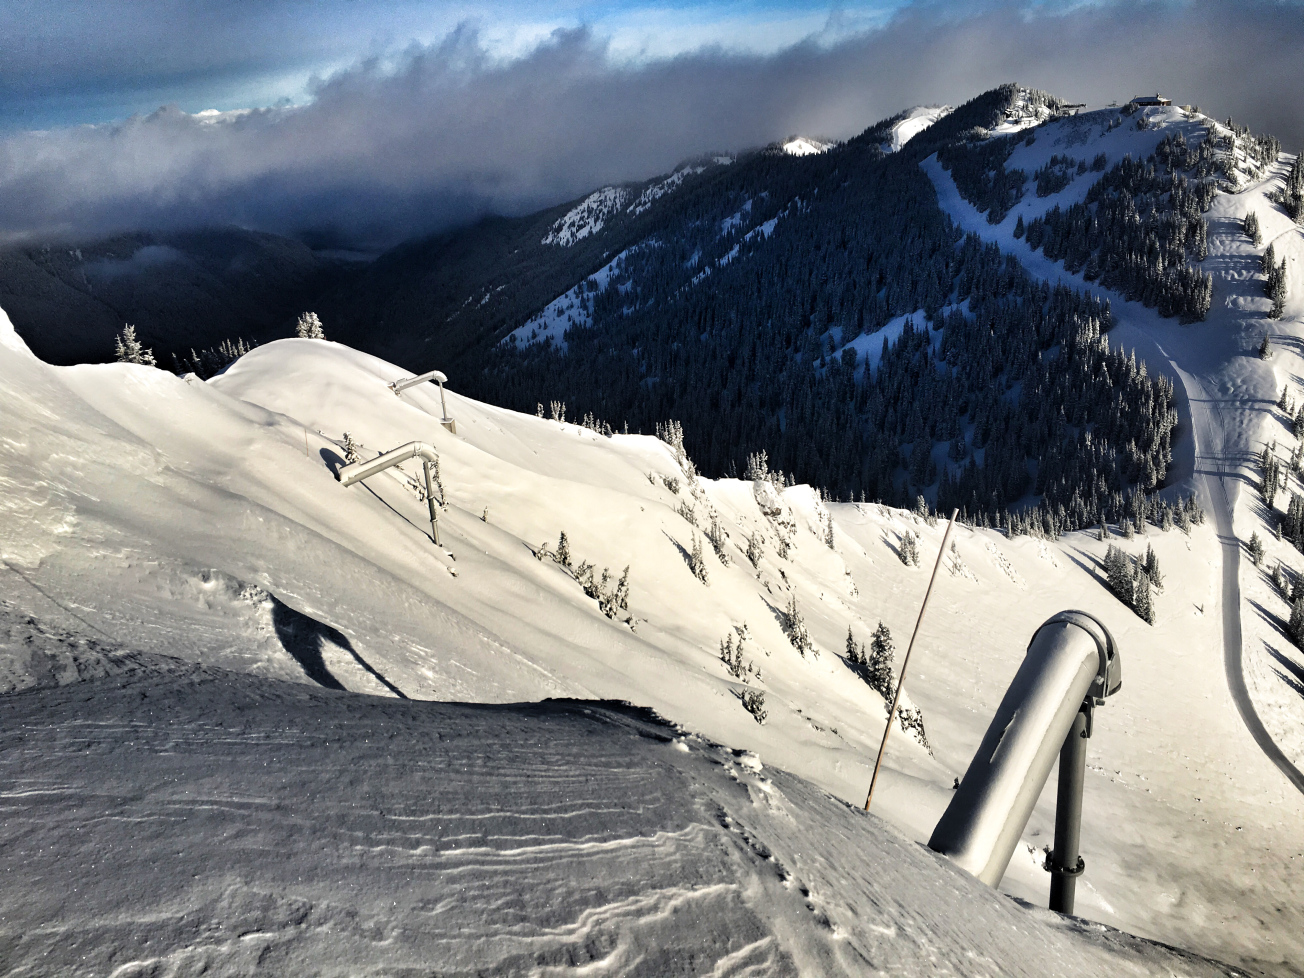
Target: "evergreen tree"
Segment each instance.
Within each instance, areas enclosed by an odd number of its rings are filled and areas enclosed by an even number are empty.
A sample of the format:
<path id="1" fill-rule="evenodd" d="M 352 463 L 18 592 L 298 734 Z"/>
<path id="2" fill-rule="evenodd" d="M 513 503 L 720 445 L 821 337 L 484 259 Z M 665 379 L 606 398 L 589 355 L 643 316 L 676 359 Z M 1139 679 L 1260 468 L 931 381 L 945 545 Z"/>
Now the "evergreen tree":
<path id="1" fill-rule="evenodd" d="M 706 533 L 708 539 L 711 543 L 714 551 L 722 564 L 726 566 L 730 566 L 730 559 L 725 548 L 727 538 L 716 512 L 712 511 L 710 526 Z"/>
<path id="2" fill-rule="evenodd" d="M 1118 547 L 1111 544 L 1108 549 L 1104 561 L 1103 566 L 1109 586 L 1124 603 L 1131 606 L 1133 601 L 1133 575 L 1131 565 L 1131 558 Z"/>
<path id="3" fill-rule="evenodd" d="M 803 617 L 798 607 L 795 594 L 791 594 L 786 610 L 782 614 L 782 623 L 791 643 L 804 658 L 807 650 L 813 650 L 813 644 L 811 640 Z"/>
<path id="4" fill-rule="evenodd" d="M 1304 595 L 1293 600 L 1287 631 L 1293 642 L 1300 648 L 1304 648 Z"/>
<path id="5" fill-rule="evenodd" d="M 360 459 L 359 446 L 348 431 L 343 433 L 343 448 L 345 455 L 345 461 L 350 464 L 358 462 Z"/>
<path id="6" fill-rule="evenodd" d="M 1134 580 L 1133 609 L 1138 616 L 1149 624 L 1153 625 L 1155 619 L 1151 589 L 1151 581 L 1145 572 L 1138 567 Z"/>
<path id="7" fill-rule="evenodd" d="M 1257 567 L 1261 566 L 1265 553 L 1263 544 L 1256 531 L 1252 535 L 1248 545 L 1249 554 L 1254 565 Z"/>
<path id="8" fill-rule="evenodd" d="M 137 338 L 134 325 L 125 323 L 123 330 L 117 337 L 115 347 L 118 361 L 148 366 L 156 366 L 156 360 L 151 350 L 144 347 Z"/>
<path id="9" fill-rule="evenodd" d="M 867 683 L 883 696 L 885 700 L 890 700 L 895 693 L 894 646 L 890 631 L 886 625 L 880 621 L 872 636 L 866 663 Z"/>
<path id="10" fill-rule="evenodd" d="M 1288 599 L 1291 592 L 1291 586 L 1284 565 L 1279 561 L 1274 569 L 1272 576 L 1272 580 L 1274 585 L 1280 594 Z"/>
<path id="11" fill-rule="evenodd" d="M 754 532 L 748 536 L 748 543 L 746 553 L 747 558 L 754 568 L 759 569 L 759 564 L 763 554 L 762 545 L 759 532 Z"/>
<path id="12" fill-rule="evenodd" d="M 628 611 L 629 587 L 629 579 L 630 567 L 627 565 L 618 581 L 614 594 L 614 601 L 615 607 L 622 611 Z"/>
<path id="13" fill-rule="evenodd" d="M 1260 359 L 1265 360 L 1270 360 L 1273 352 L 1269 336 L 1265 331 L 1260 345 L 1258 353 Z"/>
<path id="14" fill-rule="evenodd" d="M 296 336 L 302 338 L 325 339 L 324 329 L 320 320 L 315 312 L 303 312 L 296 323 Z"/>
<path id="15" fill-rule="evenodd" d="M 845 655 L 848 665 L 858 670 L 865 665 L 865 661 L 864 654 L 859 644 L 855 640 L 851 627 L 849 624 L 846 640 L 845 651 Z"/>
<path id="16" fill-rule="evenodd" d="M 568 539 L 565 531 L 561 531 L 559 538 L 556 554 L 556 562 L 567 569 L 571 568 L 571 563 L 572 559 Z"/>
<path id="17" fill-rule="evenodd" d="M 695 532 L 692 537 L 693 544 L 689 562 L 690 569 L 695 577 L 704 584 L 709 586 L 709 577 L 706 564 L 703 555 L 701 540 Z"/>
<path id="18" fill-rule="evenodd" d="M 1157 555 L 1154 551 L 1152 546 L 1148 545 L 1146 555 L 1143 566 L 1145 573 L 1157 591 L 1163 591 L 1163 576 L 1159 567 L 1159 561 Z"/>

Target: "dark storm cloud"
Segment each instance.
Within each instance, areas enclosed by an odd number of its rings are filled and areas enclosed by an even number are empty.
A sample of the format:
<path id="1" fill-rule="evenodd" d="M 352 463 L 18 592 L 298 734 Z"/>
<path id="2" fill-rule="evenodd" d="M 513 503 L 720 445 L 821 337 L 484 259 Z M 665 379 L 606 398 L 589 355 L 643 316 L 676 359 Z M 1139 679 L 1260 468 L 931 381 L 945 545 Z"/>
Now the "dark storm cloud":
<path id="1" fill-rule="evenodd" d="M 310 104 L 209 121 L 170 108 L 118 124 L 14 134 L 0 141 L 0 235 L 5 239 L 83 237 L 128 228 L 232 223 L 337 244 L 381 245 L 488 211 L 519 212 L 565 200 L 603 183 L 651 176 L 698 152 L 758 145 L 794 132 L 843 137 L 909 104 L 962 101 L 1001 81 L 1015 80 L 1097 105 L 1158 89 L 1180 101 L 1275 133 L 1294 149 L 1304 137 L 1298 52 L 1304 49 L 1304 19 L 1296 3 L 1091 5 L 1060 14 L 1003 5 L 968 8 L 932 4 L 910 8 L 881 30 L 830 46 L 807 42 L 766 57 L 709 49 L 640 65 L 617 64 L 589 31 L 560 32 L 521 58 L 492 58 L 472 29 L 457 30 L 437 46 L 413 46 L 397 58 L 363 62 L 316 85 Z"/>

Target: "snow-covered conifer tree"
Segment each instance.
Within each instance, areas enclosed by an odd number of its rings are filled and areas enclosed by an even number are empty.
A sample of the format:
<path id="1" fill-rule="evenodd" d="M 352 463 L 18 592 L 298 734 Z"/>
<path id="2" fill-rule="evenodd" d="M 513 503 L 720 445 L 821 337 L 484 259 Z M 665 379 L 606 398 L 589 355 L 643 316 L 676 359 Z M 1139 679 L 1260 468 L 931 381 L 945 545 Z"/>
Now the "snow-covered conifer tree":
<path id="1" fill-rule="evenodd" d="M 1134 574 L 1132 607 L 1136 614 L 1150 625 L 1154 623 L 1153 601 L 1151 591 L 1151 582 L 1143 568 L 1137 565 Z"/>
<path id="2" fill-rule="evenodd" d="M 1143 568 L 1150 581 L 1158 591 L 1162 591 L 1163 587 L 1163 576 L 1160 570 L 1158 556 L 1154 551 L 1152 546 L 1148 545 L 1145 559 L 1143 564 Z"/>
<path id="3" fill-rule="evenodd" d="M 1293 602 L 1287 630 L 1293 642 L 1299 647 L 1304 648 L 1304 596 L 1296 598 Z"/>
<path id="4" fill-rule="evenodd" d="M 1110 587 L 1125 604 L 1131 605 L 1133 592 L 1133 577 L 1130 557 L 1119 548 L 1111 544 L 1108 549 L 1104 561 L 1104 570 Z"/>
<path id="5" fill-rule="evenodd" d="M 360 461 L 359 446 L 353 438 L 350 432 L 345 431 L 343 434 L 343 447 L 346 462 L 351 464 Z"/>
<path id="6" fill-rule="evenodd" d="M 1252 561 L 1256 567 L 1261 566 L 1265 553 L 1263 544 L 1256 530 L 1252 535 L 1248 545 L 1248 550 Z"/>
<path id="7" fill-rule="evenodd" d="M 722 564 L 726 566 L 730 566 L 730 560 L 725 547 L 727 538 L 717 514 L 713 511 L 711 515 L 711 522 L 706 534 L 708 539 L 711 543 L 714 551 Z"/>
<path id="8" fill-rule="evenodd" d="M 881 620 L 873 633 L 866 659 L 866 682 L 886 699 L 891 699 L 895 692 L 894 645 L 889 628 Z"/>
<path id="9" fill-rule="evenodd" d="M 701 539 L 695 532 L 692 537 L 693 544 L 689 562 L 690 568 L 695 577 L 704 584 L 709 586 L 709 577 L 706 564 L 703 555 Z"/>
<path id="10" fill-rule="evenodd" d="M 865 669 L 865 647 L 857 642 L 852 632 L 852 626 L 848 625 L 846 629 L 846 663 L 854 669 L 861 670 Z"/>
<path id="11" fill-rule="evenodd" d="M 123 331 L 117 336 L 115 348 L 118 361 L 149 366 L 156 366 L 156 360 L 151 350 L 144 347 L 137 338 L 134 325 L 130 324 L 124 324 Z"/>
<path id="12" fill-rule="evenodd" d="M 300 338 L 326 339 L 321 321 L 315 312 L 305 312 L 300 315 L 296 324 L 296 336 Z"/>
<path id="13" fill-rule="evenodd" d="M 568 538 L 565 531 L 561 531 L 556 552 L 556 562 L 566 568 L 571 568 L 571 555 Z"/>
<path id="14" fill-rule="evenodd" d="M 813 644 L 811 640 L 803 617 L 798 607 L 795 594 L 790 596 L 788 605 L 782 616 L 782 623 L 790 641 L 804 658 L 806 651 L 813 649 Z"/>
<path id="15" fill-rule="evenodd" d="M 630 567 L 628 564 L 624 569 L 621 576 L 618 581 L 614 595 L 614 601 L 617 608 L 622 611 L 628 611 L 628 603 L 630 590 L 629 581 Z"/>

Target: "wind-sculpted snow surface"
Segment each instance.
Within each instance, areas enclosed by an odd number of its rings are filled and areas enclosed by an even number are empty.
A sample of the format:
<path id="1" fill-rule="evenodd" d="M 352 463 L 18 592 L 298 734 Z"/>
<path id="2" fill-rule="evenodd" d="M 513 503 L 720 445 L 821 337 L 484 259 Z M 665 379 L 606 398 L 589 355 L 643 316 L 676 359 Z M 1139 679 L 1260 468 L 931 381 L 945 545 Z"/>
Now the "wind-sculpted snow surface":
<path id="1" fill-rule="evenodd" d="M 1020 907 L 891 829 L 801 780 L 620 704 L 562 700 L 506 706 L 400 702 L 251 677 L 173 661 L 173 666 L 0 698 L 0 870 L 9 882 L 0 893 L 0 943 L 6 975 L 487 975 L 718 975 L 1226 975 L 1229 969 L 1110 930 Z"/>
<path id="2" fill-rule="evenodd" d="M 129 364 L 51 368 L 31 355 L 0 317 L 0 686 L 4 709 L 26 712 L 22 723 L 59 711 L 34 704 L 79 703 L 85 737 L 26 734 L 0 753 L 12 777 L 43 778 L 67 811 L 33 808 L 46 794 L 24 788 L 8 800 L 5 851 L 58 861 L 55 822 L 82 862 L 47 864 L 5 895 L 13 907 L 39 906 L 43 927 L 29 933 L 81 934 L 79 948 L 111 944 L 166 913 L 88 910 L 108 890 L 149 893 L 155 865 L 190 889 L 179 947 L 219 940 L 201 921 L 226 920 L 220 940 L 255 947 L 258 933 L 308 926 L 314 909 L 416 885 L 366 874 L 386 862 L 381 820 L 351 830 L 349 809 L 414 813 L 387 793 L 422 793 L 425 815 L 438 814 L 438 778 L 406 780 L 434 743 L 407 749 L 371 727 L 322 735 L 317 761 L 295 760 L 308 718 L 323 703 L 417 717 L 399 698 L 490 703 L 537 701 L 548 697 L 631 700 L 712 741 L 753 753 L 819 788 L 791 789 L 774 775 L 800 842 L 766 834 L 720 803 L 761 839 L 833 925 L 853 934 L 863 917 L 914 935 L 913 910 L 891 926 L 853 895 L 889 871 L 856 869 L 859 823 L 828 822 L 839 854 L 826 874 L 802 859 L 819 849 L 821 792 L 862 805 L 887 713 L 884 700 L 843 657 L 849 627 L 862 645 L 883 622 L 902 649 L 914 620 L 944 527 L 877 505 L 831 504 L 809 487 L 699 478 L 678 447 L 678 427 L 662 429 L 672 444 L 646 435 L 604 437 L 591 429 L 495 408 L 448 391 L 458 433 L 446 431 L 433 385 L 391 392 L 405 371 L 322 340 L 285 340 L 259 347 L 208 383 Z M 1212 525 L 1108 542 L 1077 532 L 1055 543 L 960 526 L 915 651 L 907 692 L 922 713 L 932 754 L 911 737 L 892 736 L 874 811 L 916 841 L 926 840 L 964 772 L 1033 632 L 1049 615 L 1084 607 L 1107 623 L 1128 661 L 1125 691 L 1099 712 L 1089 752 L 1078 909 L 1084 916 L 1223 959 L 1287 974 L 1304 953 L 1301 797 L 1281 783 L 1246 734 L 1224 688 Z M 203 733 L 216 750 L 249 710 L 217 706 L 237 673 L 275 700 L 281 727 L 250 726 L 267 734 L 267 753 L 233 734 L 237 760 L 199 760 L 213 774 L 169 796 L 168 782 L 131 781 L 110 806 L 61 764 L 83 765 L 81 779 L 113 771 L 94 745 L 128 752 L 154 716 L 165 724 L 175 753 L 149 755 L 169 778 L 195 749 L 191 720 L 166 711 L 172 694 L 215 717 Z M 334 883 L 297 896 L 294 910 L 249 910 L 243 875 L 222 876 L 225 850 L 256 839 L 260 893 L 290 893 L 316 849 L 280 857 L 289 828 L 265 828 L 268 812 L 288 820 L 306 848 L 348 838 L 349 855 L 323 857 Z M 419 468 L 395 469 L 346 489 L 332 477 L 351 445 L 363 458 L 417 439 L 439 453 L 442 548 L 432 545 Z M 1113 597 L 1097 573 L 1111 542 L 1134 554 L 1152 544 L 1167 574 L 1152 628 Z M 1036 807 L 1001 888 L 1044 907 L 1054 786 Z M 332 934 L 356 927 L 398 949 L 415 917 L 372 925 L 376 903 L 320 912 Z M 738 882 L 739 899 L 779 937 L 755 955 L 790 956 L 801 974 L 800 940 L 755 908 L 770 905 Z M 476 891 L 477 870 L 463 870 L 418 898 L 455 905 Z M 600 604 L 603 568 L 615 582 L 629 566 L 628 612 L 609 618 Z M 107 691 L 166 660 L 174 684 L 130 686 L 95 719 Z M 68 873 L 92 873 L 81 831 L 108 861 L 115 883 L 67 884 Z M 567 898 L 571 922 L 632 897 Z M 523 912 L 545 905 L 560 884 L 529 883 Z M 916 536 L 923 568 L 898 559 L 906 533 Z M 564 926 L 545 914 L 538 926 L 558 948 Z M 190 700 L 176 669 L 208 678 Z M 208 842 L 172 846 L 173 835 L 203 829 Z M 727 886 L 717 874 L 664 886 Z M 956 973 L 1002 973 L 1007 966 L 954 965 Z M 4 736 L 20 737 L 19 713 L 4 713 Z M 603 960 L 619 942 L 594 941 L 589 958 Z M 331 790 L 302 772 L 329 767 Z M 290 806 L 296 781 L 318 785 Z M 646 906 L 673 921 L 675 901 Z M 952 953 L 948 937 L 933 940 L 940 961 Z M 727 636 L 742 659 L 721 660 Z M 714 865 L 696 849 L 684 864 Z"/>

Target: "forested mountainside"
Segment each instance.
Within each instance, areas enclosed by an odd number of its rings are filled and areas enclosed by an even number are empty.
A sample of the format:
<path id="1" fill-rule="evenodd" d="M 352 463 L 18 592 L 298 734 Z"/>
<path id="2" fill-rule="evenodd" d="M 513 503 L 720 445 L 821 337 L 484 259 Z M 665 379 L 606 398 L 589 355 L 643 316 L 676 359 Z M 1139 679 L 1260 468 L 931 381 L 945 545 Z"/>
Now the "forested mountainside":
<path id="1" fill-rule="evenodd" d="M 397 247 L 319 298 L 317 307 L 333 338 L 416 368 L 426 364 L 454 364 L 478 354 L 606 262 L 614 254 L 675 224 L 673 200 L 696 192 L 710 196 L 712 183 L 735 161 L 732 155 L 710 155 L 683 163 L 671 173 L 648 181 L 601 188 L 583 199 L 523 217 L 488 216 L 476 224 Z"/>
<path id="2" fill-rule="evenodd" d="M 456 365 L 459 383 L 472 394 L 523 410 L 564 403 L 570 415 L 648 431 L 664 417 L 682 420 L 688 450 L 707 473 L 736 473 L 756 450 L 796 480 L 821 485 L 835 497 L 962 507 L 973 519 L 1052 533 L 1109 520 L 1156 518 L 1138 494 L 1163 485 L 1177 421 L 1171 384 L 1108 343 L 1110 305 L 1094 295 L 1032 281 L 1016 261 L 953 228 L 919 163 L 939 150 L 993 140 L 992 133 L 1052 118 L 1061 103 L 1052 96 L 1009 85 L 984 94 L 942 118 L 894 153 L 883 152 L 892 119 L 823 154 L 793 159 L 768 151 L 725 168 L 711 181 L 683 191 L 661 215 L 660 228 L 634 245 L 491 350 L 477 351 Z"/>
<path id="3" fill-rule="evenodd" d="M 299 241 L 268 234 L 228 228 L 184 233 L 136 233 L 90 243 L 8 248 L 0 252 L 0 306 L 6 309 L 32 351 L 47 362 L 62 364 L 113 359 L 115 337 L 129 321 L 144 344 L 154 349 L 161 365 L 173 367 L 173 353 L 180 360 L 228 339 L 256 343 L 288 334 L 296 317 L 319 293 L 349 276 L 352 264 L 315 253 Z"/>
<path id="4" fill-rule="evenodd" d="M 131 320 L 165 365 L 207 373 L 231 357 L 202 348 L 229 339 L 286 335 L 300 306 L 318 310 L 329 337 L 419 370 L 441 367 L 471 396 L 520 410 L 566 413 L 596 426 L 649 432 L 668 418 L 682 422 L 686 448 L 707 475 L 736 474 L 757 451 L 791 479 L 816 484 L 836 498 L 963 509 L 972 520 L 1050 533 L 1099 522 L 1164 518 L 1142 495 L 1163 486 L 1178 431 L 1171 384 L 1110 343 L 1110 303 L 1091 292 L 1037 282 L 996 246 L 962 234 L 942 210 L 923 163 L 936 155 L 964 196 L 997 222 L 1032 194 L 1046 205 L 1014 232 L 1082 276 L 1184 321 L 1199 321 L 1209 307 L 1211 279 L 1201 268 L 1208 231 L 1203 215 L 1216 193 L 1276 158 L 1277 143 L 1189 112 L 1174 127 L 1116 108 L 1064 118 L 1064 102 L 1046 93 L 1006 84 L 957 108 L 908 109 L 838 146 L 798 140 L 738 156 L 708 155 L 644 183 L 599 188 L 581 200 L 522 218 L 498 217 L 395 249 L 371 263 L 344 271 L 304 249 L 257 236 L 217 243 L 134 240 L 90 262 L 76 252 L 28 251 L 0 280 L 21 332 L 41 354 L 55 359 L 29 324 L 40 319 L 43 288 L 74 298 L 102 347 L 106 329 Z M 175 262 L 182 275 L 149 277 L 112 271 L 149 262 Z M 9 285 L 40 266 L 40 288 Z M 262 248 L 260 261 L 226 257 L 237 248 Z"/>

